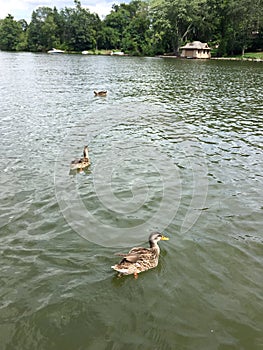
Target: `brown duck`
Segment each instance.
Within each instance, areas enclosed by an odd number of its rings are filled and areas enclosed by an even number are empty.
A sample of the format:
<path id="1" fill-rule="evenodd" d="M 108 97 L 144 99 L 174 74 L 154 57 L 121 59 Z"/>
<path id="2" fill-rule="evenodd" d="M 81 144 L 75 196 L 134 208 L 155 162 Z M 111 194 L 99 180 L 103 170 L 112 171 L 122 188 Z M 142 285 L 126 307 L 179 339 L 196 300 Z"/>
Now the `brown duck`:
<path id="1" fill-rule="evenodd" d="M 107 95 L 107 91 L 105 90 L 97 91 L 96 89 L 94 92 L 95 96 L 106 96 Z"/>
<path id="2" fill-rule="evenodd" d="M 128 254 L 121 254 L 117 253 L 116 255 L 123 256 L 122 260 L 117 264 L 111 267 L 118 272 L 120 276 L 125 275 L 133 274 L 136 279 L 138 274 L 149 269 L 154 268 L 158 265 L 158 261 L 160 252 L 160 249 L 157 243 L 161 240 L 169 240 L 169 238 L 164 236 L 158 232 L 153 232 L 149 238 L 149 242 L 150 248 L 139 247 L 135 247 L 130 250 Z"/>
<path id="3" fill-rule="evenodd" d="M 83 158 L 77 159 L 72 161 L 70 166 L 71 170 L 73 170 L 82 169 L 87 167 L 91 164 L 90 163 L 88 152 L 88 148 L 89 147 L 85 146 L 83 152 Z"/>

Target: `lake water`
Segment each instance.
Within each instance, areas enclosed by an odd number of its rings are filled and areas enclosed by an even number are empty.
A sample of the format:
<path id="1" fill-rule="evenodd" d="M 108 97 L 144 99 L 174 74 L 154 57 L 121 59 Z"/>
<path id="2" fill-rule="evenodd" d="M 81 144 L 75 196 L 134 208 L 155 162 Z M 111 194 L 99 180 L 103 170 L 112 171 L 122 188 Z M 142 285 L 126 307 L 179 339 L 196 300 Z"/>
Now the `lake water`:
<path id="1" fill-rule="evenodd" d="M 192 350 L 263 349 L 263 280 L 262 276 L 263 212 L 263 70 L 262 63 L 250 62 L 180 60 L 173 59 L 33 54 L 0 52 L 0 143 L 1 149 L 0 210 L 0 279 L 0 348 L 7 350 L 85 350 L 135 350 L 165 349 Z M 171 240 L 160 243 L 161 253 L 158 267 L 139 275 L 137 280 L 130 276 L 119 278 L 110 267 L 120 259 L 113 253 L 127 251 L 134 246 L 147 245 L 148 234 L 155 229 L 164 232 Z M 92 165 L 85 172 L 73 173 L 68 170 L 71 160 L 80 156 L 87 143 Z M 94 97 L 94 89 L 108 89 L 107 97 Z"/>

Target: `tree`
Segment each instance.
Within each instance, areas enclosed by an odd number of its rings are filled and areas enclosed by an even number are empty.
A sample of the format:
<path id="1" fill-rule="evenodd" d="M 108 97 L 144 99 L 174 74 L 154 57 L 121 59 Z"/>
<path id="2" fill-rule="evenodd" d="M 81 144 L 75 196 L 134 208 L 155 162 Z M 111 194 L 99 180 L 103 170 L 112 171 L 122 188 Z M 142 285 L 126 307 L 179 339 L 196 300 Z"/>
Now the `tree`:
<path id="1" fill-rule="evenodd" d="M 123 35 L 126 29 L 129 25 L 131 18 L 130 13 L 128 10 L 128 6 L 130 5 L 125 4 L 121 4 L 119 5 L 114 5 L 112 6 L 112 10 L 109 15 L 106 16 L 104 22 L 105 26 L 111 28 L 112 33 L 114 37 L 114 40 L 112 41 L 112 45 L 115 45 L 110 48 L 116 49 L 120 49 L 122 45 L 122 43 Z"/>
<path id="2" fill-rule="evenodd" d="M 95 49 L 97 45 L 98 35 L 98 30 L 100 27 L 100 20 L 97 14 L 90 14 L 89 10 L 82 8 L 80 1 L 74 0 L 76 6 L 74 9 L 68 8 L 61 11 L 61 15 L 63 19 L 64 27 L 64 31 L 63 35 L 64 43 L 69 50 L 76 51 L 80 51 L 88 49 Z"/>
<path id="3" fill-rule="evenodd" d="M 205 19 L 204 7 L 206 3 L 206 0 L 152 0 L 151 4 L 151 8 L 153 19 L 153 26 L 157 38 L 161 39 L 165 37 L 167 49 L 171 50 L 177 55 L 179 51 L 179 48 L 187 38 L 194 37 L 196 29 L 200 26 Z"/>
<path id="4" fill-rule="evenodd" d="M 119 46 L 119 34 L 117 30 L 103 24 L 100 33 L 99 31 L 98 42 L 98 48 L 100 49 L 104 49 L 108 50 L 116 48 L 120 47 Z"/>
<path id="5" fill-rule="evenodd" d="M 260 45 L 260 33 L 262 33 L 263 13 L 262 0 L 207 0 L 208 5 L 211 10 L 212 16 L 210 22 L 214 18 L 214 26 L 212 32 L 213 41 L 219 44 L 217 51 L 218 56 L 226 56 L 240 53 L 244 54 L 245 50 L 252 47 L 258 39 L 258 44 L 254 47 L 262 47 L 262 41 Z"/>
<path id="6" fill-rule="evenodd" d="M 149 7 L 147 2 L 138 0 L 133 0 L 130 4 L 129 10 L 131 18 L 129 23 L 124 32 L 122 41 L 122 45 L 123 49 L 128 51 L 134 54 L 141 55 L 146 55 L 144 54 L 153 55 L 152 46 L 152 41 L 151 39 L 152 35 L 151 26 L 151 22 L 149 14 Z"/>
<path id="7" fill-rule="evenodd" d="M 60 39 L 57 35 L 58 27 L 56 23 L 54 18 L 54 14 L 52 9 L 48 7 L 40 7 L 35 11 L 33 11 L 31 19 L 31 23 L 29 24 L 28 33 L 28 46 L 31 51 L 44 51 L 44 52 L 53 47 L 56 47 L 60 45 Z"/>
<path id="8" fill-rule="evenodd" d="M 14 20 L 14 18 L 12 15 L 8 14 L 6 18 L 1 21 L 0 26 L 0 48 L 1 50 L 12 51 L 16 51 L 21 37 L 23 33 L 23 30 L 21 24 Z"/>
<path id="9" fill-rule="evenodd" d="M 148 53 L 152 50 L 150 35 L 150 27 L 149 6 L 147 1 L 134 0 L 127 4 L 113 5 L 111 13 L 107 15 L 104 21 L 104 32 L 109 34 L 112 36 L 107 41 L 110 45 L 112 49 L 122 49 L 133 54 L 143 54 Z"/>
<path id="10" fill-rule="evenodd" d="M 262 0 L 240 0 L 236 2 L 231 2 L 229 9 L 229 18 L 231 19 L 235 41 L 236 47 L 234 47 L 244 55 L 246 49 L 247 49 L 251 46 L 254 39 L 253 33 L 257 33 L 260 26 L 260 24 L 262 28 L 263 18 Z"/>
<path id="11" fill-rule="evenodd" d="M 19 37 L 19 41 L 16 47 L 16 50 L 19 51 L 26 51 L 28 50 L 27 39 L 27 35 L 28 25 L 26 21 L 27 20 L 22 19 L 18 21 L 19 26 L 20 24 L 21 30 Z"/>

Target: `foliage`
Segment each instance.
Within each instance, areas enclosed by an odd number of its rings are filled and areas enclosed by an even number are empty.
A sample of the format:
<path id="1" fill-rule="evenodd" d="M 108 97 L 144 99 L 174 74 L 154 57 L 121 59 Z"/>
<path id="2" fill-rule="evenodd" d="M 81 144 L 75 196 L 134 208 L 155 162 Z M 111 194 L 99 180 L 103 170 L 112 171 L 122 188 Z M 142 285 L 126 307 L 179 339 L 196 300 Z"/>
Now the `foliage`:
<path id="1" fill-rule="evenodd" d="M 0 50 L 20 51 L 24 50 L 45 52 L 53 47 L 71 51 L 81 52 L 83 50 L 89 50 L 95 52 L 100 52 L 118 49 L 134 55 L 153 55 L 167 53 L 178 54 L 180 47 L 186 42 L 196 40 L 207 42 L 213 47 L 213 54 L 220 56 L 243 54 L 248 50 L 262 50 L 263 44 L 263 0 L 133 0 L 128 3 L 114 4 L 110 13 L 102 20 L 95 14 L 90 13 L 87 9 L 82 7 L 80 0 L 74 0 L 74 8 L 65 7 L 59 11 L 55 8 L 41 7 L 32 12 L 31 21 L 29 26 L 25 20 L 15 21 L 11 14 L 4 19 L 0 20 Z"/>
<path id="2" fill-rule="evenodd" d="M 54 11 L 48 7 L 40 7 L 35 11 L 33 11 L 30 23 L 28 29 L 28 46 L 30 51 L 45 51 L 50 48 L 55 47 L 60 44 L 59 39 L 56 34 L 58 29 L 57 25 L 54 18 Z"/>
<path id="3" fill-rule="evenodd" d="M 24 41 L 24 34 L 23 29 L 22 22 L 19 22 L 15 21 L 13 16 L 9 14 L 4 20 L 1 20 L 0 25 L 0 49 L 2 50 L 11 51 L 15 51 L 19 48 L 19 44 Z"/>
<path id="4" fill-rule="evenodd" d="M 68 8 L 61 11 L 61 15 L 63 27 L 63 34 L 61 40 L 63 43 L 63 48 L 72 51 L 81 51 L 91 49 L 95 49 L 97 45 L 98 31 L 100 27 L 100 20 L 98 15 L 92 14 L 87 10 L 81 7 L 80 1 L 74 0 L 76 6 L 74 9 Z"/>

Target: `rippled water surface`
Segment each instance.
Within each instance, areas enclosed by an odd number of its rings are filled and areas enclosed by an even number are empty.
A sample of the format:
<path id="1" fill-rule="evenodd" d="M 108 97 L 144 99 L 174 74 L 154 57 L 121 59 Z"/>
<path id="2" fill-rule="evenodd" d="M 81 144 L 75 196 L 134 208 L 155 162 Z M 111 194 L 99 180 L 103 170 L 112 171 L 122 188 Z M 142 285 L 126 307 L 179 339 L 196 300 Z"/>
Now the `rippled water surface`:
<path id="1" fill-rule="evenodd" d="M 263 68 L 261 63 L 180 60 L 153 58 L 110 57 L 72 55 L 20 54 L 0 52 L 0 144 L 1 148 L 0 209 L 0 279 L 0 348 L 8 350 L 18 349 L 71 350 L 173 349 L 186 350 L 240 349 L 257 350 L 263 348 L 263 281 L 262 277 L 263 187 Z M 161 253 L 158 267 L 140 275 L 137 280 L 130 276 L 119 278 L 110 267 L 119 260 L 114 252 L 125 251 L 135 245 L 147 245 L 147 237 L 152 230 L 164 231 L 171 239 L 160 243 Z M 89 144 L 91 165 L 87 170 L 77 173 L 69 171 L 70 160 L 81 156 L 84 144 Z M 94 97 L 94 89 L 108 89 L 107 97 Z"/>

